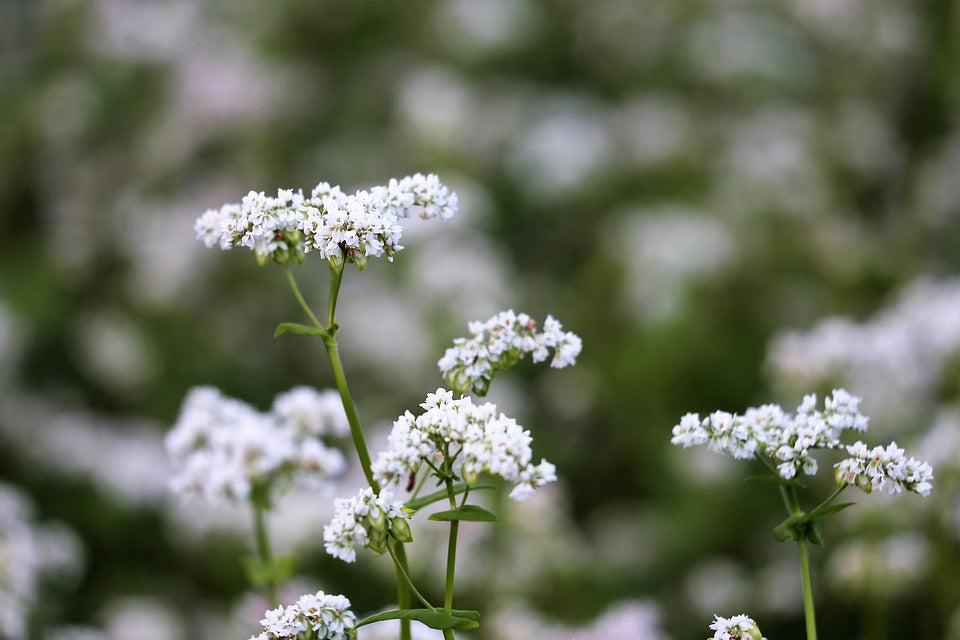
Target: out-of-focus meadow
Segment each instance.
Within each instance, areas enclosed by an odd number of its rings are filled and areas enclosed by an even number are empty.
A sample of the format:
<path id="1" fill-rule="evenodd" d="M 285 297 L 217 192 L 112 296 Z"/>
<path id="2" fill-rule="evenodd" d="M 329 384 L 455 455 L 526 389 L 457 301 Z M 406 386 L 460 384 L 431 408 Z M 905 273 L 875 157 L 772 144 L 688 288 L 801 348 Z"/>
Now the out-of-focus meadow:
<path id="1" fill-rule="evenodd" d="M 936 469 L 932 496 L 853 497 L 863 503 L 830 521 L 813 556 L 820 631 L 825 638 L 960 638 L 960 3 L 953 0 L 560 0 L 260 1 L 6 0 L 0 3 L 0 637 L 52 640 L 239 640 L 253 634 L 265 603 L 248 587 L 238 559 L 250 549 L 248 513 L 179 502 L 165 488 L 171 469 L 161 443 L 190 387 L 207 383 L 261 408 L 294 385 L 332 386 L 321 342 L 272 334 L 277 323 L 302 318 L 278 268 L 258 267 L 249 252 L 206 250 L 192 231 L 198 214 L 256 190 L 312 186 L 323 179 L 351 191 L 418 171 L 435 172 L 460 195 L 460 212 L 451 222 L 407 225 L 397 260 L 347 272 L 341 297 L 341 347 L 352 389 L 377 451 L 393 419 L 442 384 L 435 362 L 468 322 L 510 307 L 542 318 L 551 313 L 584 339 L 578 366 L 558 372 L 525 364 L 497 378 L 490 397 L 534 434 L 534 453 L 555 462 L 560 480 L 521 506 L 494 496 L 503 523 L 464 528 L 457 601 L 485 612 L 479 640 L 703 638 L 713 614 L 751 613 L 770 639 L 801 638 L 803 614 L 795 550 L 770 535 L 783 513 L 776 491 L 741 481 L 752 465 L 668 443 L 681 415 L 778 401 L 791 411 L 806 393 L 842 385 L 863 399 L 874 440 L 895 441 Z M 348 596 L 361 613 L 390 603 L 393 588 L 390 562 L 369 557 L 354 568 L 323 554 L 322 533 L 336 493 L 287 496 L 270 523 L 279 546 L 302 557 L 292 595 L 321 588 Z M 413 576 L 435 598 L 443 586 L 441 533 L 414 526 Z M 307 295 L 319 304 L 328 284 L 323 262 L 310 260 L 296 272 Z M 355 463 L 343 485 L 346 496 L 362 481 Z M 830 490 L 829 460 L 814 487 Z"/>

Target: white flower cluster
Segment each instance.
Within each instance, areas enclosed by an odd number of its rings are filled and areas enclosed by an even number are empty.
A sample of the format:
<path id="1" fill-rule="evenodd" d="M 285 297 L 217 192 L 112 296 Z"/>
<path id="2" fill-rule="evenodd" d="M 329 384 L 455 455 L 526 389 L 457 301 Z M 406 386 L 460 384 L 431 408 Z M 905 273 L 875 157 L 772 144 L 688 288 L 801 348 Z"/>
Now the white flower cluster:
<path id="1" fill-rule="evenodd" d="M 242 201 L 206 211 L 195 223 L 195 232 L 208 248 L 218 245 L 225 250 L 238 245 L 253 250 L 261 264 L 271 259 L 282 264 L 302 261 L 306 253 L 315 250 L 334 265 L 352 261 L 363 269 L 368 258 L 384 255 L 389 259 L 403 247 L 398 244 L 403 230 L 398 223 L 399 219 L 417 215 L 425 219 L 438 217 L 444 220 L 452 218 L 457 208 L 457 195 L 442 184 L 435 174 L 424 175 L 420 173 L 349 195 L 325 182 L 319 183 L 306 198 L 301 191 L 281 189 L 275 198 L 252 190 Z"/>
<path id="2" fill-rule="evenodd" d="M 389 439 L 389 450 L 380 453 L 373 465 L 374 476 L 382 486 L 393 486 L 405 481 L 419 470 L 422 461 L 427 460 L 436 465 L 441 464 L 445 454 L 460 464 L 459 476 L 471 486 L 482 472 L 498 475 L 516 484 L 510 494 L 511 498 L 522 502 L 532 496 L 536 488 L 556 480 L 555 466 L 545 460 L 536 465 L 531 464 L 531 435 L 514 420 L 497 411 L 497 407 L 491 403 L 475 405 L 469 397 L 453 398 L 453 392 L 441 389 L 429 394 L 420 406 L 426 411 L 417 417 L 408 411 L 395 421 Z"/>
<path id="3" fill-rule="evenodd" d="M 0 483 L 0 638 L 12 640 L 24 640 L 29 637 L 28 620 L 40 594 L 41 579 L 50 573 L 74 572 L 80 568 L 82 557 L 80 545 L 72 532 L 61 526 L 39 526 L 33 522 L 32 506 L 26 497 L 17 490 Z"/>
<path id="4" fill-rule="evenodd" d="M 744 614 L 739 614 L 729 618 L 725 618 L 715 615 L 715 621 L 708 627 L 715 632 L 714 636 L 709 640 L 765 640 L 762 635 L 755 621 L 751 618 Z"/>
<path id="5" fill-rule="evenodd" d="M 255 487 L 273 488 L 275 482 L 291 478 L 316 486 L 345 469 L 345 460 L 339 451 L 325 445 L 321 439 L 325 436 L 341 436 L 348 432 L 348 424 L 337 393 L 331 390 L 320 392 L 308 387 L 297 387 L 277 397 L 270 413 L 261 413 L 245 403 L 225 396 L 213 387 L 197 387 L 188 393 L 177 422 L 165 439 L 166 448 L 179 470 L 169 483 L 173 491 L 183 495 L 198 495 L 213 503 L 245 501 Z"/>
<path id="6" fill-rule="evenodd" d="M 776 404 L 747 409 L 743 416 L 718 411 L 702 419 L 696 414 L 686 414 L 673 429 L 672 443 L 685 448 L 706 443 L 711 450 L 728 453 L 739 459 L 749 458 L 759 453 L 767 455 L 778 464 L 778 474 L 787 479 L 792 478 L 801 470 L 808 475 L 814 475 L 818 469 L 816 459 L 810 457 L 810 451 L 817 449 L 835 449 L 841 446 L 839 438 L 842 431 L 848 429 L 865 431 L 869 420 L 858 411 L 859 399 L 842 389 L 836 389 L 825 401 L 825 410 L 821 412 L 815 409 L 817 400 L 814 394 L 806 395 L 795 416 L 788 415 Z"/>
<path id="7" fill-rule="evenodd" d="M 550 365 L 556 369 L 573 365 L 582 348 L 581 338 L 572 332 L 564 332 L 560 323 L 550 315 L 545 319 L 543 332 L 537 332 L 536 322 L 526 313 L 516 314 L 512 309 L 498 313 L 484 322 L 474 321 L 467 324 L 472 337 L 454 339 L 454 347 L 448 348 L 438 364 L 445 379 L 456 392 L 463 393 L 473 392 L 479 395 L 485 395 L 492 379 L 499 370 L 510 367 L 526 354 L 530 353 L 534 362 L 544 361 L 549 355 L 548 348 L 555 351 Z"/>
<path id="8" fill-rule="evenodd" d="M 309 638 L 313 640 L 348 640 L 356 638 L 355 626 L 356 622 L 355 614 L 350 610 L 350 601 L 342 595 L 328 595 L 319 590 L 316 594 L 302 595 L 295 604 L 266 611 L 265 616 L 260 622 L 264 631 L 249 640 L 271 640 Z M 307 633 L 311 635 L 300 635 Z"/>
<path id="9" fill-rule="evenodd" d="M 870 450 L 861 440 L 845 448 L 852 457 L 843 460 L 835 465 L 835 478 L 838 484 L 855 486 L 868 493 L 875 489 L 884 490 L 891 495 L 899 494 L 904 489 L 927 497 L 932 489 L 933 471 L 931 466 L 912 457 L 907 458 L 903 449 L 898 447 L 895 442 L 886 447 L 877 446 Z"/>
<path id="10" fill-rule="evenodd" d="M 388 489 L 383 490 L 376 496 L 369 487 L 360 491 L 357 497 L 349 498 L 338 498 L 335 502 L 335 514 L 330 524 L 324 527 L 323 536 L 327 553 L 348 563 L 356 561 L 356 549 L 366 547 L 378 554 L 385 552 L 388 536 L 402 542 L 410 542 L 412 538 L 408 522 L 411 514 L 403 508 L 403 503 L 392 499 L 394 494 Z"/>
<path id="11" fill-rule="evenodd" d="M 768 365 L 778 384 L 791 391 L 829 383 L 863 389 L 881 428 L 895 429 L 905 418 L 927 410 L 938 395 L 943 378 L 960 352 L 960 279 L 941 281 L 919 280 L 905 289 L 893 304 L 861 323 L 842 317 L 827 318 L 805 331 L 789 331 L 776 336 L 768 348 Z"/>

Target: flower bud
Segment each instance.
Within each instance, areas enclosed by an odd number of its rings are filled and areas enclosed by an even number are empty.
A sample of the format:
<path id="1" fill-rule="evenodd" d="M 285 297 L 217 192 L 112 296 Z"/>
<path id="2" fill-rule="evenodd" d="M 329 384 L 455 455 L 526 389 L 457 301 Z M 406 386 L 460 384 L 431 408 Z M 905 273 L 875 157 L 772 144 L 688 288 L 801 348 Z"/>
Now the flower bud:
<path id="1" fill-rule="evenodd" d="M 357 267 L 360 272 L 364 271 L 368 264 L 368 258 L 365 254 L 355 253 L 353 257 L 353 261 Z"/>
<path id="2" fill-rule="evenodd" d="M 335 255 L 332 254 L 327 256 L 327 261 L 331 268 L 336 272 L 342 271 L 344 264 L 344 258 L 342 254 L 343 253 L 339 253 Z"/>
<path id="3" fill-rule="evenodd" d="M 386 531 L 386 519 L 383 511 L 378 505 L 372 505 L 366 519 L 367 527 L 368 531 L 372 532 L 373 531 L 382 532 Z"/>
<path id="4" fill-rule="evenodd" d="M 390 522 L 390 533 L 393 538 L 401 542 L 412 542 L 413 538 L 411 529 L 407 520 L 402 517 L 394 517 Z"/>
<path id="5" fill-rule="evenodd" d="M 385 528 L 384 530 L 373 530 L 369 531 L 369 539 L 366 546 L 377 555 L 383 554 L 386 550 L 387 536 Z"/>

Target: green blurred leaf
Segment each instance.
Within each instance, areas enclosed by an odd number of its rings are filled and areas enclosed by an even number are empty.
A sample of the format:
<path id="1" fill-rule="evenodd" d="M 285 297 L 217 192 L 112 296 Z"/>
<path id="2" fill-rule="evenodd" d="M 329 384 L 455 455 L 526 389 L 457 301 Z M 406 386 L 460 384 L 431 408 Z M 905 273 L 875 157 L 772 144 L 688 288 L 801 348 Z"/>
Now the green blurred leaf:
<path id="1" fill-rule="evenodd" d="M 324 336 L 328 333 L 325 329 L 291 322 L 286 322 L 278 325 L 274 333 L 275 338 L 283 334 L 288 332 L 300 335 Z"/>
<path id="2" fill-rule="evenodd" d="M 255 556 L 247 556 L 242 559 L 242 563 L 249 582 L 254 586 L 260 586 L 271 583 L 276 584 L 283 583 L 292 576 L 296 568 L 296 556 L 286 555 L 274 559 L 269 563 L 265 563 Z"/>
<path id="3" fill-rule="evenodd" d="M 464 505 L 464 506 L 454 509 L 431 514 L 428 519 L 434 521 L 462 521 L 485 522 L 500 522 L 495 514 L 477 505 Z"/>
<path id="4" fill-rule="evenodd" d="M 449 493 L 444 489 L 419 498 L 413 499 L 406 502 L 404 506 L 415 511 L 420 509 L 426 506 L 447 498 Z M 453 490 L 454 495 L 460 495 L 469 488 L 471 491 L 495 489 L 494 485 L 481 484 L 472 486 L 463 483 L 454 485 Z"/>
<path id="5" fill-rule="evenodd" d="M 806 514 L 806 521 L 812 521 L 819 520 L 828 517 L 845 509 L 857 503 L 853 502 L 822 506 Z"/>
<path id="6" fill-rule="evenodd" d="M 439 630 L 453 629 L 462 630 L 479 628 L 480 612 L 469 610 L 453 610 L 448 614 L 442 611 L 433 611 L 426 609 L 404 609 L 384 612 L 367 617 L 357 623 L 355 627 L 358 627 L 377 622 L 396 619 L 405 620 L 415 620 L 431 628 Z"/>

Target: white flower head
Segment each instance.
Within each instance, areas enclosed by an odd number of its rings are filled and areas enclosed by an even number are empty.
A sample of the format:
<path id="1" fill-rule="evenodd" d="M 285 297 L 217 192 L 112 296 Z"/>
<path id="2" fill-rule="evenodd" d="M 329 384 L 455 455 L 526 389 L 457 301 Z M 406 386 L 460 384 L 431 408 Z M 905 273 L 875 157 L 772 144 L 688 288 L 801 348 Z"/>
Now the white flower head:
<path id="1" fill-rule="evenodd" d="M 206 211 L 195 223 L 196 236 L 208 247 L 218 246 L 225 250 L 238 246 L 252 249 L 261 265 L 271 260 L 285 265 L 304 261 L 306 253 L 316 251 L 336 268 L 342 268 L 343 262 L 352 262 L 362 270 L 370 257 L 386 256 L 390 261 L 403 247 L 398 243 L 403 232 L 397 221 L 415 215 L 425 219 L 437 217 L 445 221 L 453 217 L 457 208 L 457 196 L 441 183 L 435 174 L 424 175 L 419 173 L 399 180 L 391 179 L 388 184 L 348 195 L 326 182 L 320 182 L 306 198 L 300 190 L 280 189 L 275 198 L 253 190 L 238 204 L 228 204 Z"/>
<path id="2" fill-rule="evenodd" d="M 685 448 L 705 444 L 710 450 L 727 454 L 739 459 L 749 459 L 759 454 L 767 457 L 775 464 L 779 475 L 789 480 L 800 474 L 815 475 L 818 469 L 817 460 L 810 454 L 817 449 L 837 449 L 842 447 L 839 436 L 845 430 L 865 431 L 868 420 L 858 409 L 860 399 L 838 388 L 825 401 L 825 410 L 817 410 L 817 399 L 815 394 L 806 395 L 794 414 L 790 415 L 777 405 L 770 404 L 748 409 L 742 416 L 718 410 L 702 420 L 697 414 L 686 414 L 673 429 L 671 443 Z"/>
<path id="3" fill-rule="evenodd" d="M 529 353 L 533 362 L 543 362 L 549 355 L 549 349 L 554 350 L 550 367 L 559 368 L 573 365 L 582 348 L 582 341 L 575 333 L 563 331 L 561 324 L 554 318 L 548 315 L 541 331 L 537 331 L 537 323 L 527 314 L 506 310 L 495 315 L 484 322 L 469 322 L 470 338 L 458 337 L 437 364 L 449 386 L 459 393 L 472 392 L 480 396 L 486 395 L 490 382 L 497 372 L 511 366 Z"/>
<path id="4" fill-rule="evenodd" d="M 709 628 L 715 632 L 713 636 L 710 640 L 764 640 L 760 631 L 755 621 L 745 614 L 739 614 L 728 618 L 724 618 L 715 614 L 715 619 Z"/>
<path id="5" fill-rule="evenodd" d="M 350 609 L 350 601 L 342 595 L 325 594 L 322 590 L 314 594 L 307 594 L 300 597 L 296 603 L 285 607 L 281 606 L 267 611 L 261 622 L 263 632 L 249 640 L 269 640 L 292 639 L 303 637 L 301 634 L 312 630 L 310 637 L 319 640 L 352 640 L 356 638 L 356 616 Z"/>
<path id="6" fill-rule="evenodd" d="M 250 498 L 256 486 L 270 491 L 292 479 L 317 487 L 344 471 L 346 464 L 341 451 L 328 447 L 320 436 L 343 433 L 344 412 L 334 409 L 331 392 L 318 392 L 301 386 L 277 397 L 272 412 L 262 413 L 244 403 L 225 396 L 213 387 L 198 387 L 188 393 L 177 422 L 165 438 L 166 447 L 178 470 L 170 482 L 171 489 L 180 495 L 201 497 L 212 503 L 241 502 Z"/>
<path id="7" fill-rule="evenodd" d="M 482 472 L 497 475 L 516 484 L 510 496 L 518 501 L 529 498 L 536 488 L 556 480 L 555 467 L 544 459 L 537 465 L 532 464 L 531 434 L 514 420 L 499 412 L 493 403 L 476 404 L 468 397 L 453 398 L 453 392 L 440 388 L 436 392 L 428 394 L 421 406 L 425 411 L 417 417 L 408 412 L 398 418 L 390 435 L 388 450 L 379 454 L 373 466 L 374 475 L 382 486 L 395 486 L 418 473 L 424 461 L 442 460 L 445 454 L 456 460 L 455 473 L 469 485 L 474 485 Z"/>
<path id="8" fill-rule="evenodd" d="M 932 489 L 933 471 L 930 465 L 912 457 L 907 458 L 903 449 L 892 443 L 886 447 L 878 446 L 868 450 L 867 445 L 860 441 L 845 448 L 850 457 L 834 465 L 835 479 L 838 485 L 847 485 L 856 486 L 868 494 L 875 489 L 894 495 L 906 490 L 927 497 Z"/>

